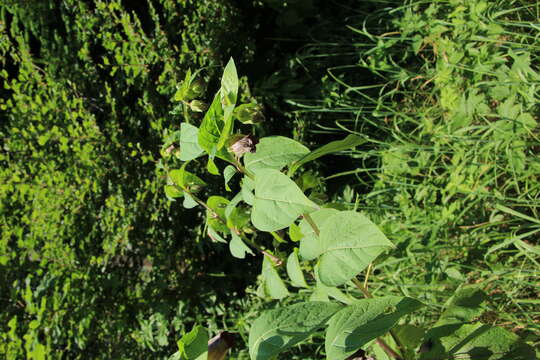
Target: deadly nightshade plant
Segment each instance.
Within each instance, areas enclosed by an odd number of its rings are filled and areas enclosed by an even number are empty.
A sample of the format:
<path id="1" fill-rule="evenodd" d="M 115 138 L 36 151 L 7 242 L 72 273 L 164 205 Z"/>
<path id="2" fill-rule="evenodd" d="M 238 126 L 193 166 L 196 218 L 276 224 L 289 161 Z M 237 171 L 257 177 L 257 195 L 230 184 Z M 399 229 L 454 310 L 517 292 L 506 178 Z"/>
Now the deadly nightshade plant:
<path id="1" fill-rule="evenodd" d="M 287 241 L 278 233 L 287 228 L 290 239 L 300 244 L 287 258 L 285 267 L 291 286 L 311 291 L 310 299 L 264 312 L 251 324 L 249 336 L 249 355 L 254 360 L 272 359 L 285 350 L 307 339 L 315 333 L 325 331 L 325 355 L 327 359 L 340 360 L 351 358 L 361 349 L 376 348 L 388 358 L 407 360 L 434 360 L 455 358 L 494 359 L 533 359 L 535 353 L 515 335 L 503 329 L 473 321 L 482 313 L 483 292 L 475 287 L 465 286 L 449 300 L 438 322 L 430 329 L 399 322 L 407 315 L 424 306 L 420 301 L 404 296 L 373 297 L 367 286 L 372 265 L 379 255 L 392 249 L 394 245 L 366 215 L 355 211 L 337 209 L 309 198 L 295 180 L 297 172 L 302 166 L 325 155 L 353 148 L 368 141 L 365 137 L 354 134 L 312 150 L 292 139 L 280 136 L 263 137 L 257 142 L 254 137 L 234 133 L 235 120 L 243 124 L 257 123 L 262 117 L 256 104 L 237 105 L 239 84 L 236 67 L 232 58 L 225 68 L 221 84 L 198 127 L 188 122 L 181 123 L 180 133 L 174 133 L 164 144 L 165 155 L 178 146 L 177 158 L 185 163 L 178 169 L 169 169 L 165 195 L 171 199 L 183 198 L 183 207 L 190 208 L 200 205 L 206 209 L 206 231 L 210 239 L 228 244 L 232 256 L 239 258 L 257 254 L 263 257 L 259 294 L 279 300 L 291 296 L 306 299 L 290 292 L 278 270 L 284 262 L 256 241 L 256 232 L 268 232 L 280 243 Z M 229 182 L 233 176 L 241 176 L 240 189 L 230 199 L 220 195 L 214 195 L 203 201 L 196 193 L 207 184 L 200 177 L 188 171 L 191 161 L 202 161 L 210 174 L 223 176 L 226 191 L 230 192 Z M 172 356 L 182 359 L 209 359 L 206 344 L 209 334 L 199 325 L 179 341 L 179 352 Z M 199 93 L 199 85 L 191 89 L 191 84 L 200 84 L 189 71 L 174 99 L 193 111 L 204 111 L 204 105 L 193 108 L 192 104 L 203 104 L 192 96 Z M 364 282 L 360 282 L 357 277 L 364 272 Z M 223 169 L 215 160 L 228 164 Z M 362 295 L 363 299 L 352 297 L 354 293 Z M 307 268 L 311 276 L 303 274 Z"/>

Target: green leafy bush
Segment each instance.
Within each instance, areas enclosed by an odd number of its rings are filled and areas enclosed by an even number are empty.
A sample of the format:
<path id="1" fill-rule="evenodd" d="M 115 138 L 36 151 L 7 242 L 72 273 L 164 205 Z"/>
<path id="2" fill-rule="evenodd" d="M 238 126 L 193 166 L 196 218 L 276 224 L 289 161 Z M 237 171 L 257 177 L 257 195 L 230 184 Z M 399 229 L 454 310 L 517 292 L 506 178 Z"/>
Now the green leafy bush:
<path id="1" fill-rule="evenodd" d="M 242 259 L 257 252 L 264 258 L 257 295 L 279 300 L 290 298 L 293 304 L 263 312 L 252 324 L 249 331 L 249 358 L 258 360 L 271 359 L 326 327 L 324 353 L 327 359 L 340 360 L 349 359 L 373 345 L 371 351 L 395 359 L 440 359 L 466 356 L 477 359 L 508 359 L 523 360 L 535 357 L 534 350 L 514 334 L 502 328 L 478 322 L 485 296 L 478 286 L 464 287 L 450 299 L 437 322 L 430 328 L 429 324 L 398 324 L 401 318 L 424 306 L 420 301 L 406 296 L 373 296 L 367 287 L 371 270 L 378 257 L 395 246 L 365 215 L 352 210 L 339 210 L 326 203 L 309 198 L 291 177 L 281 171 L 286 167 L 290 173 L 312 160 L 331 152 L 363 143 L 364 138 L 352 136 L 311 151 L 292 139 L 271 136 L 262 138 L 254 148 L 239 152 L 238 144 L 247 138 L 234 135 L 235 109 L 238 93 L 238 80 L 235 65 L 231 59 L 225 68 L 220 87 L 198 129 L 185 122 L 182 131 L 189 131 L 180 144 L 178 157 L 187 159 L 178 170 L 173 168 L 175 160 L 163 163 L 168 170 L 169 186 L 168 197 L 184 198 L 183 206 L 188 209 L 198 205 L 206 209 L 206 223 L 209 239 L 229 244 L 231 255 Z M 212 175 L 223 175 L 227 184 L 229 177 L 214 160 L 220 160 L 243 178 L 236 194 L 230 199 L 214 194 L 205 201 L 197 194 L 206 183 L 199 177 L 185 169 L 202 156 L 207 164 L 207 172 Z M 291 294 L 277 270 L 283 263 L 279 255 L 291 247 L 277 232 L 287 228 L 292 243 L 300 242 L 287 258 L 287 273 L 292 285 L 303 290 Z M 208 335 L 194 327 L 202 342 L 200 349 L 195 355 L 186 355 L 184 341 L 179 341 L 179 351 L 172 357 L 209 359 L 205 345 Z M 271 247 L 263 244 L 262 232 L 270 232 L 276 240 Z M 417 334 L 411 338 L 406 332 L 397 333 L 397 329 L 414 328 Z M 383 338 L 387 333 L 392 340 L 392 346 Z M 304 270 L 311 276 L 306 282 Z M 189 72 L 184 85 L 191 76 Z M 358 278 L 363 275 L 363 284 Z M 366 299 L 357 299 L 358 294 Z"/>

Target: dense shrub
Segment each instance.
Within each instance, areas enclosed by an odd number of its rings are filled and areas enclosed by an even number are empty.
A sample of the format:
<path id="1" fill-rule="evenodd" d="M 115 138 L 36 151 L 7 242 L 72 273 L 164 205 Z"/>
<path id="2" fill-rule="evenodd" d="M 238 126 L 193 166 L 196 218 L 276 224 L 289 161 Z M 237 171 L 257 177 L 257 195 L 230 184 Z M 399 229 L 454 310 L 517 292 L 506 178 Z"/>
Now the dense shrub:
<path id="1" fill-rule="evenodd" d="M 251 46 L 246 36 L 239 32 L 239 12 L 231 2 L 162 0 L 141 2 L 101 1 L 94 2 L 58 1 L 3 2 L 0 34 L 3 89 L 1 95 L 2 120 L 1 125 L 0 225 L 2 237 L 0 243 L 0 305 L 0 352 L 11 358 L 42 358 L 44 353 L 56 358 L 142 358 L 146 352 L 158 351 L 152 357 L 170 353 L 174 346 L 173 335 L 206 309 L 214 307 L 221 291 L 234 292 L 245 280 L 231 277 L 217 289 L 208 273 L 227 271 L 231 263 L 212 260 L 219 249 L 199 242 L 198 211 L 182 212 L 162 196 L 163 176 L 156 163 L 164 127 L 174 126 L 179 118 L 170 115 L 170 99 L 188 67 L 205 67 L 209 77 L 240 43 L 243 51 Z"/>

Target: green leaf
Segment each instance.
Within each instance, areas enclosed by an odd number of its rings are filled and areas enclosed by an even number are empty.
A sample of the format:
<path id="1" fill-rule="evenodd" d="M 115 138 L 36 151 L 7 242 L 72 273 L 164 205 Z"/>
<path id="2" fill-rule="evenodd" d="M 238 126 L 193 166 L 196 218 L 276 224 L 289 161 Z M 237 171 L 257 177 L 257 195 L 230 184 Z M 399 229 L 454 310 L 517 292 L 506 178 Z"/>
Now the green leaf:
<path id="1" fill-rule="evenodd" d="M 342 307 L 340 305 L 326 302 L 305 302 L 264 312 L 259 318 L 255 320 L 250 330 L 249 337 L 249 349 L 251 360 L 261 360 L 270 359 L 286 349 L 304 340 L 313 333 L 325 325 L 326 321 Z"/>
<path id="2" fill-rule="evenodd" d="M 253 192 L 255 188 L 255 182 L 250 178 L 246 176 L 242 179 L 241 189 L 241 193 L 244 201 L 245 202 L 249 205 L 253 205 L 255 198 Z"/>
<path id="3" fill-rule="evenodd" d="M 219 242 L 224 243 L 226 244 L 227 242 L 217 231 L 210 226 L 208 226 L 207 235 L 215 242 Z"/>
<path id="4" fill-rule="evenodd" d="M 213 156 L 215 154 L 223 126 L 223 112 L 220 101 L 219 91 L 215 96 L 212 102 L 204 117 L 199 129 L 198 138 L 198 142 L 201 148 L 209 154 Z"/>
<path id="5" fill-rule="evenodd" d="M 207 331 L 201 326 L 198 325 L 193 327 L 193 329 L 182 337 L 179 342 L 183 345 L 183 350 L 186 360 L 207 360 L 208 344 L 209 339 Z"/>
<path id="6" fill-rule="evenodd" d="M 441 315 L 437 323 L 438 325 L 471 321 L 480 316 L 484 310 L 482 304 L 487 298 L 486 294 L 476 285 L 469 285 L 461 288 L 449 299 L 445 306 L 445 310 Z"/>
<path id="7" fill-rule="evenodd" d="M 245 228 L 249 224 L 250 218 L 250 213 L 245 207 L 241 206 L 236 206 L 232 210 L 227 217 L 227 226 L 234 229 L 241 230 Z"/>
<path id="8" fill-rule="evenodd" d="M 198 204 L 189 193 L 184 193 L 184 197 L 183 204 L 184 208 L 189 209 L 196 207 Z"/>
<path id="9" fill-rule="evenodd" d="M 209 157 L 207 163 L 207 169 L 210 174 L 215 175 L 219 175 L 219 170 L 212 157 Z"/>
<path id="10" fill-rule="evenodd" d="M 323 254 L 324 248 L 319 237 L 316 235 L 314 230 L 308 222 L 304 219 L 302 219 L 299 225 L 303 237 L 300 242 L 299 253 L 303 260 L 312 260 Z M 320 231 L 322 226 L 331 216 L 339 213 L 338 210 L 330 208 L 324 208 L 309 214 Z"/>
<path id="11" fill-rule="evenodd" d="M 175 186 L 171 185 L 165 185 L 164 190 L 166 196 L 170 199 L 178 198 L 183 196 L 183 191 L 179 189 Z"/>
<path id="12" fill-rule="evenodd" d="M 301 231 L 299 226 L 294 223 L 289 226 L 289 230 L 288 232 L 289 236 L 292 241 L 296 242 L 300 241 L 303 237 L 303 235 Z"/>
<path id="13" fill-rule="evenodd" d="M 251 124 L 258 123 L 265 119 L 263 115 L 262 116 L 260 105 L 253 103 L 249 103 L 247 104 L 243 104 L 235 108 L 233 115 L 239 121 L 244 124 Z"/>
<path id="14" fill-rule="evenodd" d="M 188 95 L 192 79 L 191 72 L 189 68 L 185 76 L 184 80 L 182 81 L 181 85 L 176 92 L 174 96 L 174 100 L 176 101 L 180 101 L 189 100 Z"/>
<path id="15" fill-rule="evenodd" d="M 308 286 L 306 282 L 302 271 L 300 265 L 298 258 L 298 250 L 296 247 L 289 256 L 287 260 L 287 267 L 286 265 L 288 275 L 291 280 L 291 285 L 296 287 L 300 287 L 307 288 Z"/>
<path id="16" fill-rule="evenodd" d="M 406 349 L 406 351 L 410 354 L 409 358 L 416 358 L 414 354 L 416 350 L 421 343 L 426 333 L 426 330 L 420 327 L 408 324 L 401 325 L 397 325 L 393 330 L 395 334 L 400 340 L 403 345 Z"/>
<path id="17" fill-rule="evenodd" d="M 241 192 L 239 192 L 231 199 L 225 210 L 225 215 L 227 219 L 231 214 L 232 212 L 241 201 L 243 201 L 243 197 Z"/>
<path id="18" fill-rule="evenodd" d="M 420 302 L 411 298 L 390 296 L 373 299 L 368 299 L 360 300 L 344 308 L 334 315 L 329 321 L 329 326 L 326 333 L 325 346 L 327 357 L 328 359 L 337 360 L 345 359 L 367 343 L 383 335 L 395 326 L 399 319 L 403 316 L 416 310 L 422 306 Z"/>
<path id="19" fill-rule="evenodd" d="M 237 72 L 234 60 L 231 58 L 225 67 L 223 75 L 221 81 L 221 97 L 224 108 L 230 105 L 234 106 L 236 104 L 238 91 L 239 83 Z"/>
<path id="20" fill-rule="evenodd" d="M 224 170 L 224 174 L 223 172 L 224 177 L 225 187 L 227 191 L 231 191 L 231 190 L 228 184 L 232 178 L 237 172 L 236 168 L 234 166 L 230 165 L 228 165 Z"/>
<path id="21" fill-rule="evenodd" d="M 280 136 L 264 137 L 260 141 L 256 146 L 256 150 L 255 153 L 246 153 L 244 156 L 244 163 L 247 170 L 251 172 L 255 173 L 263 169 L 267 169 L 269 168 L 279 170 L 297 160 L 301 158 L 309 152 L 308 148 L 292 139 Z"/>
<path id="22" fill-rule="evenodd" d="M 262 267 L 262 274 L 261 274 L 265 292 L 267 295 L 274 299 L 281 299 L 289 295 L 289 293 L 285 285 L 274 267 L 273 263 L 269 260 L 267 256 L 264 256 Z"/>
<path id="23" fill-rule="evenodd" d="M 426 341 L 422 347 L 427 350 L 420 355 L 420 360 L 458 359 L 485 360 L 532 360 L 537 358 L 533 349 L 528 345 L 521 341 L 518 336 L 502 328 L 478 323 L 474 324 L 460 323 L 437 326 L 427 332 L 425 338 Z"/>
<path id="24" fill-rule="evenodd" d="M 225 218 L 225 210 L 228 204 L 229 204 L 229 200 L 223 197 L 219 196 L 210 196 L 207 200 L 207 206 L 213 211 L 207 210 L 206 214 L 207 220 L 208 225 L 219 232 L 227 234 L 229 233 L 229 229 L 225 223 L 223 222 Z"/>
<path id="25" fill-rule="evenodd" d="M 232 255 L 237 258 L 244 259 L 246 253 L 253 255 L 253 253 L 250 248 L 246 245 L 238 235 L 233 232 L 231 232 L 232 235 L 232 239 L 229 243 L 229 248 Z"/>
<path id="26" fill-rule="evenodd" d="M 319 275 L 322 282 L 329 286 L 338 286 L 347 282 L 365 268 L 379 255 L 384 251 L 394 246 L 379 229 L 379 228 L 363 215 L 352 211 L 343 211 L 330 217 L 320 228 L 320 241 L 324 250 L 319 259 Z"/>
<path id="27" fill-rule="evenodd" d="M 220 93 L 221 93 L 221 103 L 224 114 L 223 119 L 223 125 L 220 137 L 217 145 L 217 149 L 222 149 L 229 137 L 232 131 L 234 119 L 233 116 L 233 112 L 236 104 L 239 84 L 237 73 L 234 60 L 231 58 L 226 66 L 222 77 Z"/>
<path id="28" fill-rule="evenodd" d="M 367 140 L 361 136 L 350 134 L 345 139 L 331 142 L 321 147 L 310 152 L 301 158 L 293 164 L 290 168 L 290 175 L 294 174 L 298 168 L 306 163 L 314 160 L 328 154 L 349 149 L 367 142 Z"/>
<path id="29" fill-rule="evenodd" d="M 180 144 L 180 160 L 185 161 L 193 160 L 203 154 L 204 150 L 199 146 L 198 139 L 198 135 L 199 131 L 197 127 L 187 123 L 181 123 Z"/>
<path id="30" fill-rule="evenodd" d="M 195 175 L 185 170 L 187 163 L 183 163 L 185 164 L 179 169 L 171 170 L 168 174 L 169 178 L 173 183 L 181 188 L 185 189 L 189 189 L 194 191 L 199 189 L 201 187 L 207 185 L 204 181 Z"/>
<path id="31" fill-rule="evenodd" d="M 306 197 L 294 182 L 290 178 L 278 171 L 273 169 L 263 169 L 258 171 L 255 177 L 255 196 L 251 218 L 253 225 L 258 229 L 262 231 L 276 231 L 288 227 L 303 213 L 308 213 L 317 210 L 318 206 Z"/>
<path id="32" fill-rule="evenodd" d="M 314 274 L 316 281 L 316 286 L 315 291 L 319 296 L 323 297 L 323 296 L 327 298 L 330 297 L 341 302 L 345 304 L 351 304 L 357 300 L 348 295 L 344 294 L 341 290 L 336 287 L 327 286 L 322 283 L 318 275 L 318 265 L 316 265 L 314 270 Z"/>

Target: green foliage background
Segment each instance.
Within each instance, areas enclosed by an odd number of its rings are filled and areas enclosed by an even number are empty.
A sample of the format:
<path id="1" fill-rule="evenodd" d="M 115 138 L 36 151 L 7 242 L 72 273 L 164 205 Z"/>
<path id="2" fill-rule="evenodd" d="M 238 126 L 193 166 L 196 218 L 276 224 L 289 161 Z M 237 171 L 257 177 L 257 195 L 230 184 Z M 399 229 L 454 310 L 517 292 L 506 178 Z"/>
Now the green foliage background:
<path id="1" fill-rule="evenodd" d="M 429 306 L 415 320 L 433 322 L 444 301 L 463 283 L 482 283 L 491 296 L 490 309 L 483 315 L 488 323 L 506 326 L 538 346 L 539 205 L 538 75 L 538 4 L 534 1 L 375 1 L 334 3 L 311 0 L 277 1 L 150 0 L 146 1 L 6 0 L 0 6 L 0 61 L 1 65 L 0 114 L 0 354 L 10 359 L 76 358 L 107 359 L 167 358 L 176 348 L 176 340 L 197 321 L 216 331 L 224 328 L 239 332 L 247 344 L 246 330 L 256 311 L 265 305 L 245 287 L 254 285 L 263 259 L 252 257 L 242 261 L 231 257 L 227 247 L 210 242 L 203 232 L 202 209 L 187 210 L 164 197 L 165 173 L 158 165 L 163 138 L 180 125 L 182 114 L 171 115 L 171 99 L 188 69 L 203 69 L 212 86 L 230 55 L 249 82 L 242 85 L 265 107 L 266 120 L 258 134 L 293 134 L 312 148 L 354 132 L 370 140 L 363 146 L 312 166 L 311 172 L 324 180 L 313 185 L 311 198 L 324 197 L 346 208 L 360 207 L 378 224 L 399 249 L 375 265 L 375 294 L 415 296 Z M 310 359 L 321 340 L 314 338 L 312 347 L 302 346 L 290 351 L 289 358 Z M 236 356 L 246 358 L 245 349 Z"/>

